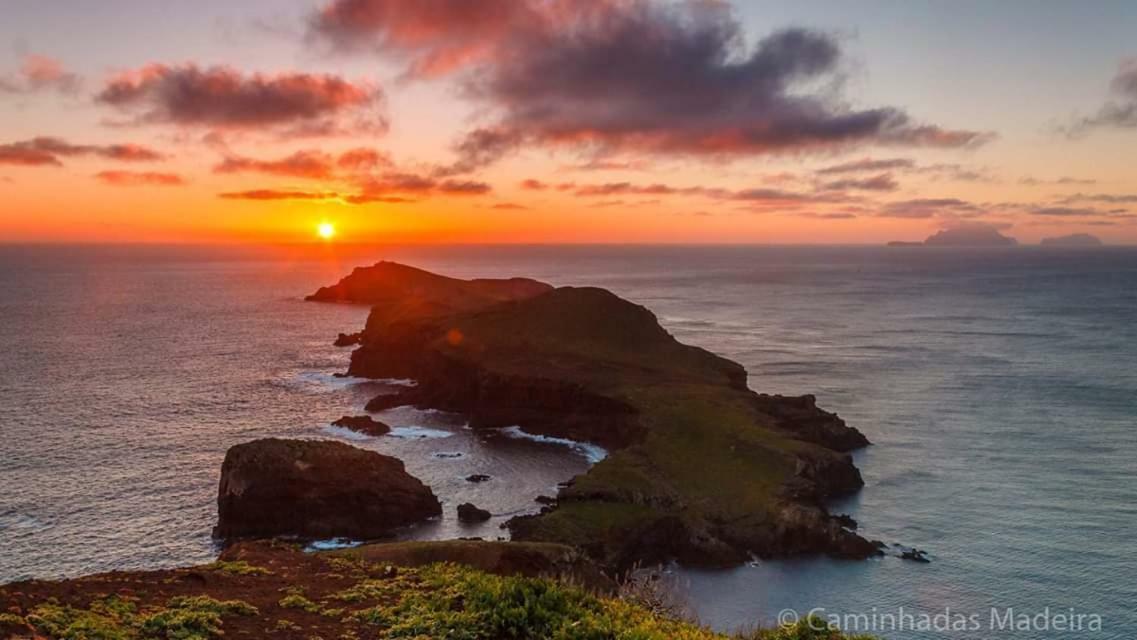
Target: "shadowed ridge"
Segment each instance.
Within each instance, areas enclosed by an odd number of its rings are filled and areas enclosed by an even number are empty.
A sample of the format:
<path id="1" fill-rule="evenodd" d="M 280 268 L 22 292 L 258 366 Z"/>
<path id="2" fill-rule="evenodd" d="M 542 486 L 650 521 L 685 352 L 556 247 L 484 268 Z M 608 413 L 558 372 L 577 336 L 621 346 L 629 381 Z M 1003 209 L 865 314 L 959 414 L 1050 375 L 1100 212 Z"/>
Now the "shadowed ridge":
<path id="1" fill-rule="evenodd" d="M 360 267 L 334 285 L 321 288 L 305 299 L 311 301 L 369 304 L 374 305 L 385 304 L 403 306 L 417 306 L 422 309 L 436 308 L 440 311 L 472 310 L 498 302 L 531 297 L 552 289 L 551 285 L 527 278 L 465 280 L 447 277 L 396 262 L 382 261 L 370 267 Z"/>

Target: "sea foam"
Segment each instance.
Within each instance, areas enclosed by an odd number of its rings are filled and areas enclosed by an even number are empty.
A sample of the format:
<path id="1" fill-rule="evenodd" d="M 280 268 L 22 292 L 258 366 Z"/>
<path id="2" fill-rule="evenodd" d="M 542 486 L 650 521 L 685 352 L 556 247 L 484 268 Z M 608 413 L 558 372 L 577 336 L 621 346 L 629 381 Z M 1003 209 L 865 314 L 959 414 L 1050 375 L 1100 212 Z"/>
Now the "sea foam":
<path id="1" fill-rule="evenodd" d="M 526 433 L 517 425 L 500 429 L 501 433 L 511 438 L 522 439 L 543 443 L 554 444 L 567 447 L 586 458 L 591 463 L 595 464 L 605 459 L 608 454 L 607 450 L 597 445 L 589 443 L 576 441 L 570 439 Z"/>

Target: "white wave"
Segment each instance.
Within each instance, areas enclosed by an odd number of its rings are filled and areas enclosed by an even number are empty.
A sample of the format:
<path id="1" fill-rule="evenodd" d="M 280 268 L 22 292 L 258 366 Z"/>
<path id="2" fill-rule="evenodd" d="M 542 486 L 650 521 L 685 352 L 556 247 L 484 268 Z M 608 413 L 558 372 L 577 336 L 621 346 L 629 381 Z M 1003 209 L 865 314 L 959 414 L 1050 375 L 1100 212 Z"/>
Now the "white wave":
<path id="1" fill-rule="evenodd" d="M 604 460 L 609 453 L 603 448 L 594 444 L 576 441 L 570 439 L 526 433 L 517 425 L 500 429 L 501 433 L 511 438 L 524 439 L 531 441 L 565 446 L 582 455 L 590 462 L 594 464 Z"/>
<path id="2" fill-rule="evenodd" d="M 444 430 L 418 426 L 403 426 L 399 427 L 392 427 L 390 431 L 387 435 L 393 437 L 407 439 L 432 439 L 447 438 L 454 435 L 452 432 Z"/>
<path id="3" fill-rule="evenodd" d="M 321 427 L 321 430 L 335 437 L 355 441 L 365 441 L 373 439 L 373 436 L 344 427 L 329 424 Z"/>
<path id="4" fill-rule="evenodd" d="M 349 548 L 360 546 L 363 542 L 344 538 L 335 538 L 331 539 L 314 541 L 308 544 L 303 550 L 307 552 L 331 550 Z"/>
<path id="5" fill-rule="evenodd" d="M 412 387 L 417 384 L 414 380 L 395 378 L 381 378 L 377 379 L 348 376 L 339 373 L 318 371 L 302 371 L 294 374 L 287 374 L 275 380 L 280 384 L 306 391 L 321 393 L 343 390 L 353 386 L 366 384 L 388 386 Z"/>

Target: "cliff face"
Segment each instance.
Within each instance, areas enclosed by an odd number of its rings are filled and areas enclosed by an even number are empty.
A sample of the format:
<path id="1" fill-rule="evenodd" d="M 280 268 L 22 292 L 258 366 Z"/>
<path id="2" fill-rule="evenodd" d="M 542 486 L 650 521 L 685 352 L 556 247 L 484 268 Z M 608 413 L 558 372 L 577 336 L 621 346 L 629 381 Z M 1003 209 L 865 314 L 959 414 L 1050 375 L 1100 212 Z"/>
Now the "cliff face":
<path id="1" fill-rule="evenodd" d="M 850 557 L 873 556 L 877 549 L 825 512 L 823 500 L 858 489 L 864 483 L 846 452 L 868 443 L 864 436 L 832 414 L 817 408 L 812 397 L 791 398 L 756 394 L 746 386 L 746 371 L 737 363 L 674 340 L 648 310 L 598 288 L 558 288 L 531 295 L 538 287 L 528 284 L 523 297 L 455 311 L 448 298 L 469 299 L 449 282 L 437 290 L 418 288 L 410 299 L 391 298 L 373 308 L 348 372 L 356 376 L 413 378 L 420 384 L 393 396 L 378 396 L 368 407 L 373 410 L 407 404 L 466 413 L 475 429 L 518 425 L 528 432 L 598 443 L 612 450 L 611 455 L 560 491 L 556 505 L 537 516 L 516 519 L 509 524 L 515 539 L 567 543 L 581 548 L 610 567 L 625 567 L 635 562 L 676 558 L 689 563 L 731 564 L 750 556 L 818 552 Z"/>

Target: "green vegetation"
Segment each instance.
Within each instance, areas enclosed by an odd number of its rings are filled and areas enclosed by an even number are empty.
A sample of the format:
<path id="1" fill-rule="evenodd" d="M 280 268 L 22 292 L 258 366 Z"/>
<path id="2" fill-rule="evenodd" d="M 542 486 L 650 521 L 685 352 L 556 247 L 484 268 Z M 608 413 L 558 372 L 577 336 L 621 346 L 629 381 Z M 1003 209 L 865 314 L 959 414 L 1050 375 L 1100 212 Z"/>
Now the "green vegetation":
<path id="1" fill-rule="evenodd" d="M 321 611 L 321 606 L 306 597 L 300 593 L 290 593 L 279 600 L 278 603 L 282 608 L 291 609 L 297 609 L 313 613 Z"/>
<path id="2" fill-rule="evenodd" d="M 40 604 L 26 618 L 28 623 L 41 632 L 51 637 L 69 640 L 131 640 L 137 638 L 163 638 L 171 640 L 203 640 L 220 635 L 223 617 L 234 615 L 252 616 L 258 614 L 258 609 L 244 602 L 235 600 L 221 601 L 203 595 L 191 597 L 179 597 L 170 599 L 165 607 L 139 610 L 135 600 L 111 595 L 94 601 L 85 609 L 51 603 Z"/>
<path id="3" fill-rule="evenodd" d="M 438 562 L 417 566 L 396 565 L 363 557 L 305 553 L 282 548 L 259 548 L 249 554 L 261 564 L 272 564 L 273 574 L 244 573 L 203 583 L 183 580 L 178 588 L 165 581 L 171 572 L 127 573 L 35 585 L 43 590 L 29 600 L 26 590 L 17 598 L 0 586 L 0 598 L 10 600 L 15 606 L 0 616 L 0 633 L 30 634 L 29 625 L 41 636 L 71 640 L 202 640 L 251 637 L 350 639 L 548 640 L 842 640 L 846 637 L 821 625 L 755 632 L 733 637 L 715 633 L 682 619 L 682 607 L 672 607 L 674 593 L 653 582 L 646 588 L 621 588 L 617 595 L 604 595 L 566 580 L 492 574 L 461 564 Z M 205 567 L 174 571 L 174 575 L 197 576 Z M 183 595 L 159 595 L 158 590 L 176 588 Z M 500 545 L 484 544 L 483 552 L 500 551 Z"/>
<path id="4" fill-rule="evenodd" d="M 745 386 L 746 373 L 742 365 L 673 339 L 650 311 L 602 289 L 564 287 L 523 300 L 448 314 L 435 314 L 428 282 L 409 299 L 375 307 L 369 316 L 364 344 L 352 359 L 353 373 L 419 377 L 420 387 L 406 396 L 409 402 L 470 413 L 472 423 L 517 424 L 535 432 L 591 441 L 609 447 L 611 454 L 559 494 L 559 507 L 538 517 L 515 520 L 509 525 L 515 540 L 552 542 L 580 546 L 607 568 L 622 570 L 637 562 L 677 556 L 688 562 L 735 564 L 755 553 L 826 552 L 853 557 L 873 555 L 877 549 L 851 531 L 831 531 L 825 512 L 811 499 L 819 494 L 856 489 L 860 478 L 848 457 L 823 443 L 852 433 L 838 419 L 811 406 L 764 401 Z M 796 411 L 799 427 L 817 427 L 808 443 L 784 430 L 784 416 L 767 414 L 771 407 Z M 477 406 L 466 407 L 463 399 L 472 387 L 480 390 Z M 660 539 L 667 541 L 668 549 L 653 548 Z M 652 537 L 664 525 L 671 534 Z"/>
<path id="5" fill-rule="evenodd" d="M 271 575 L 273 572 L 265 568 L 252 565 L 244 561 L 220 561 L 220 560 L 208 565 L 208 568 L 215 571 L 229 575 L 245 576 L 252 575 Z"/>

